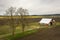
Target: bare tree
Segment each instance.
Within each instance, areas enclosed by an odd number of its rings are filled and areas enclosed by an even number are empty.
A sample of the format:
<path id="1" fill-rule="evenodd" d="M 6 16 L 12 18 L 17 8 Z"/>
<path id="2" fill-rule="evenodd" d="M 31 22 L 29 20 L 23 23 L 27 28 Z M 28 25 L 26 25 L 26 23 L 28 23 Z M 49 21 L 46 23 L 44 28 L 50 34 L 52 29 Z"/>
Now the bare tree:
<path id="1" fill-rule="evenodd" d="M 8 17 L 9 19 L 9 26 L 11 27 L 12 31 L 12 35 L 14 36 L 15 29 L 14 20 L 13 16 L 15 11 L 15 8 L 14 7 L 10 7 L 10 9 L 9 7 L 7 11 L 6 9 L 6 15 L 10 17 Z"/>
<path id="2" fill-rule="evenodd" d="M 20 23 L 22 26 L 22 31 L 24 32 L 25 27 L 27 23 L 27 21 L 25 17 L 27 17 L 28 13 L 28 10 L 27 9 L 19 8 L 18 8 L 16 12 L 17 16 L 18 14 L 20 18 Z"/>

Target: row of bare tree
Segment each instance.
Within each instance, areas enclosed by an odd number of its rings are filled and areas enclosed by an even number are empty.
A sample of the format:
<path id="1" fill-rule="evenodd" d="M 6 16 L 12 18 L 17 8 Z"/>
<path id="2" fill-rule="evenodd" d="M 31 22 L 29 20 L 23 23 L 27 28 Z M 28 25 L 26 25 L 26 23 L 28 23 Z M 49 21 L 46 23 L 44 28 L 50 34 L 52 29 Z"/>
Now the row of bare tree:
<path id="1" fill-rule="evenodd" d="M 18 24 L 19 23 L 15 22 L 17 20 L 14 20 L 14 15 L 17 16 L 15 15 L 19 16 L 20 21 L 19 22 L 22 26 L 22 31 L 24 32 L 25 25 L 27 25 L 28 24 L 26 19 L 24 18 L 27 17 L 28 13 L 29 14 L 27 9 L 19 8 L 17 9 L 13 7 L 11 7 L 7 9 L 5 15 L 6 13 L 6 17 L 7 15 L 10 21 L 11 20 L 10 22 L 9 20 L 9 26 L 11 27 L 12 31 L 12 33 L 13 37 L 15 33 L 14 33 Z"/>

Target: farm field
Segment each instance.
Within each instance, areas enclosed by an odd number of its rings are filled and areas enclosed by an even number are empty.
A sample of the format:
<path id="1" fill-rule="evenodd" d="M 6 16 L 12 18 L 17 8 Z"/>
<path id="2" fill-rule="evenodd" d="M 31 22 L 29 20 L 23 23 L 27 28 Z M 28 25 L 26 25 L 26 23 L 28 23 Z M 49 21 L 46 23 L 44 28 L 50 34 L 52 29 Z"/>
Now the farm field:
<path id="1" fill-rule="evenodd" d="M 28 26 L 25 27 L 25 31 L 27 31 L 27 30 L 38 29 L 41 28 L 38 22 L 41 20 L 41 18 L 44 18 L 45 16 L 30 16 L 26 18 L 28 22 Z M 10 21 L 10 20 L 8 20 L 8 18 L 7 17 L 0 17 L 0 34 L 2 37 L 1 38 L 3 37 L 2 35 L 6 35 L 6 34 L 9 34 L 10 36 L 11 32 L 12 31 L 11 28 L 9 27 L 9 25 L 8 25 L 8 21 Z M 15 33 L 21 33 L 22 31 L 21 32 L 22 28 L 20 24 L 16 27 Z M 53 18 L 54 19 L 56 20 L 56 27 L 59 25 L 60 26 L 60 17 L 55 17 Z M 19 18 L 18 17 L 13 17 L 16 18 L 19 21 Z M 45 26 L 43 28 L 50 28 L 50 27 L 47 27 Z M 50 17 L 48 16 L 49 18 L 52 18 L 52 17 Z M 54 27 L 51 26 L 52 28 Z M 18 40 L 20 40 L 19 38 Z M 17 21 L 16 22 L 17 22 Z M 5 37 L 5 36 L 4 36 Z"/>
<path id="2" fill-rule="evenodd" d="M 18 38 L 15 40 L 60 40 L 60 25 L 57 26 L 52 28 L 44 29 L 46 28 L 42 29 L 38 29 L 38 32 L 35 33 L 22 38 Z"/>

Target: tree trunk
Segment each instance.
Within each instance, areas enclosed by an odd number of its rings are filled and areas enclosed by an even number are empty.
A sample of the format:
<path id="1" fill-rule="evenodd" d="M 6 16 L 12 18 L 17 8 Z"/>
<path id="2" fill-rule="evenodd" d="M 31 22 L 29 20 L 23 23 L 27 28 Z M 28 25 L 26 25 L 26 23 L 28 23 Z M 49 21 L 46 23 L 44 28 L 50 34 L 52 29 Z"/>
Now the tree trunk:
<path id="1" fill-rule="evenodd" d="M 12 29 L 12 33 L 13 37 L 15 35 L 14 31 L 15 33 L 15 27 L 13 25 Z"/>
<path id="2" fill-rule="evenodd" d="M 26 31 L 25 30 L 25 26 L 26 25 L 22 24 L 22 32 Z"/>

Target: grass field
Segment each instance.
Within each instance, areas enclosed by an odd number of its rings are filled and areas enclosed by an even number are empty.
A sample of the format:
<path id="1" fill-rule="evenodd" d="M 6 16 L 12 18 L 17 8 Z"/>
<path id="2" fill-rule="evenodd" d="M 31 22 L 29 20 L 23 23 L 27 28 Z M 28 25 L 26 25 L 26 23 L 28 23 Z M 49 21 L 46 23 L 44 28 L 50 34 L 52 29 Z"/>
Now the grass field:
<path id="1" fill-rule="evenodd" d="M 38 29 L 38 28 L 52 28 L 53 26 L 40 26 L 40 24 L 38 23 L 40 21 L 41 18 L 44 18 L 44 16 L 30 16 L 26 18 L 30 18 L 28 20 L 29 21 L 29 25 L 25 27 L 25 31 L 28 31 L 28 30 Z M 2 38 L 9 35 L 11 35 L 11 31 L 12 31 L 11 29 L 10 26 L 7 25 L 0 25 L 0 36 Z M 22 30 L 22 26 L 20 25 L 16 27 L 15 33 L 21 33 L 22 31 L 21 30 Z M 0 19 L 0 24 L 3 24 L 3 23 L 6 24 L 7 21 L 7 19 L 5 19 L 6 17 L 4 18 L 4 17 L 0 17 L 1 19 Z M 56 18 L 56 20 L 57 22 L 56 22 L 56 25 L 60 25 L 60 19 L 59 18 Z M 15 17 L 16 18 L 16 17 Z M 4 19 L 5 19 L 5 20 Z"/>

